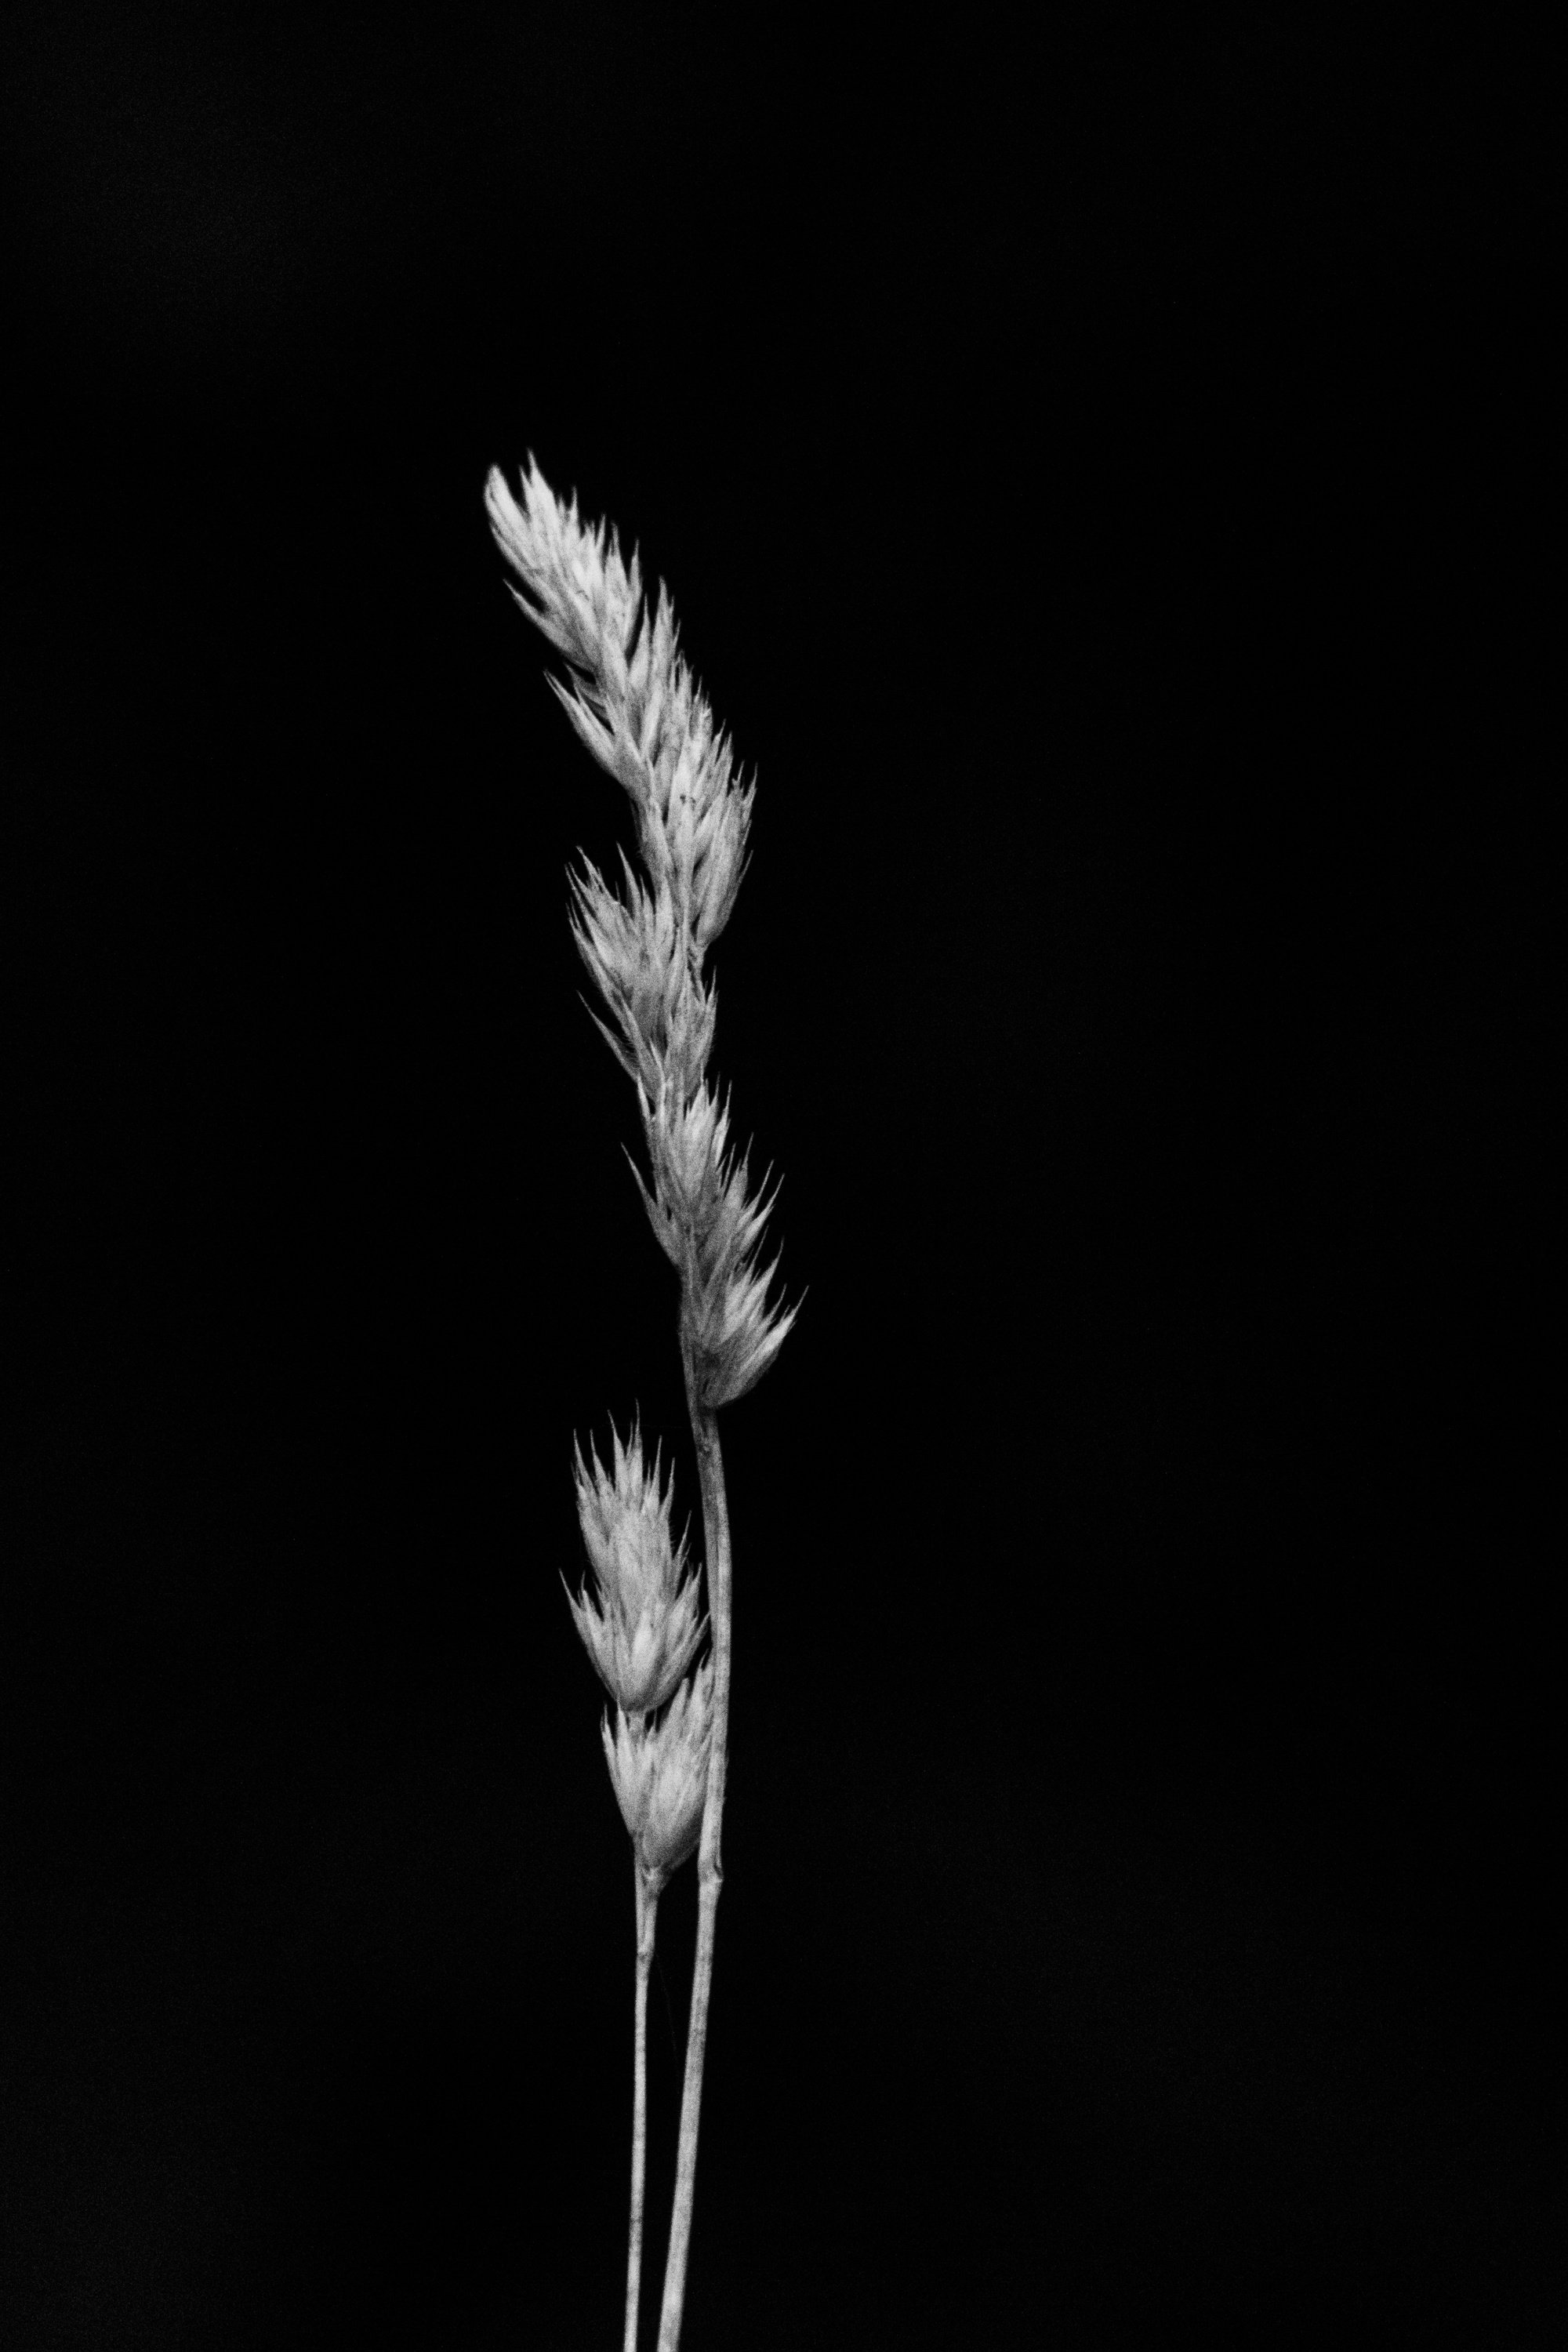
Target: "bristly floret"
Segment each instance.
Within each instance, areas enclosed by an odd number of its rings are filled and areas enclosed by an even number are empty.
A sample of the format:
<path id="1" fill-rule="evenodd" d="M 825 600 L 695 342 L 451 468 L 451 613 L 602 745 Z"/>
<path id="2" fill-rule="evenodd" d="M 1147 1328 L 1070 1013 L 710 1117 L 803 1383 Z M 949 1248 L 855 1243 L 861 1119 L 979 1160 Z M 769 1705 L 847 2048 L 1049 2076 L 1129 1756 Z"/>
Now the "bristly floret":
<path id="1" fill-rule="evenodd" d="M 770 1301 L 774 1270 L 759 1271 L 756 1257 L 769 1205 L 747 1199 L 745 1160 L 733 1166 L 726 1151 L 726 1116 L 705 1082 L 716 1021 L 714 990 L 704 980 L 705 957 L 730 917 L 743 874 L 754 787 L 738 783 L 731 750 L 678 650 L 674 616 L 663 584 L 650 616 L 636 553 L 626 566 L 615 531 L 581 523 L 574 497 L 563 509 L 530 458 L 517 502 L 496 469 L 486 486 L 490 521 L 500 548 L 523 583 L 517 601 L 573 667 L 570 690 L 552 681 L 584 743 L 633 799 L 647 887 L 637 880 L 623 855 L 624 899 L 591 864 L 572 877 L 574 940 L 615 1025 L 597 1024 L 638 1089 L 653 1184 L 642 1193 L 657 1236 L 682 1276 L 682 1323 L 703 1402 L 715 1407 L 745 1394 L 773 1360 L 796 1318 Z"/>

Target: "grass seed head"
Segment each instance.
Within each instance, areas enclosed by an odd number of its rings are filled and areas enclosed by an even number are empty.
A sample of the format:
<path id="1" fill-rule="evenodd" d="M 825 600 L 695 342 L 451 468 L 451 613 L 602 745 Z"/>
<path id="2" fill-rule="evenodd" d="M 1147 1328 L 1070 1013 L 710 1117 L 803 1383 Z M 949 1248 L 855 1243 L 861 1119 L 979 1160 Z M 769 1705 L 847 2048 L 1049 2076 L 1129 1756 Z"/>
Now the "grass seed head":
<path id="1" fill-rule="evenodd" d="M 713 1408 L 742 1397 L 772 1362 L 796 1318 L 773 1298 L 773 1271 L 756 1263 L 768 1206 L 747 1196 L 745 1162 L 731 1163 L 725 1112 L 706 1080 L 717 1014 L 704 959 L 730 917 L 745 868 L 754 786 L 739 782 L 731 749 L 679 650 L 673 613 L 662 583 L 653 610 L 646 607 L 637 554 L 625 563 L 615 531 L 587 525 L 547 487 L 531 456 L 516 499 L 496 469 L 486 486 L 490 522 L 502 552 L 521 582 L 518 603 L 572 667 L 570 686 L 554 686 L 584 744 L 626 791 L 635 807 L 646 887 L 623 859 L 625 898 L 591 866 L 573 878 L 574 940 L 611 1017 L 600 1029 L 638 1090 L 652 1185 L 637 1179 L 656 1236 L 682 1277 L 682 1329 L 693 1352 L 702 1402 Z"/>

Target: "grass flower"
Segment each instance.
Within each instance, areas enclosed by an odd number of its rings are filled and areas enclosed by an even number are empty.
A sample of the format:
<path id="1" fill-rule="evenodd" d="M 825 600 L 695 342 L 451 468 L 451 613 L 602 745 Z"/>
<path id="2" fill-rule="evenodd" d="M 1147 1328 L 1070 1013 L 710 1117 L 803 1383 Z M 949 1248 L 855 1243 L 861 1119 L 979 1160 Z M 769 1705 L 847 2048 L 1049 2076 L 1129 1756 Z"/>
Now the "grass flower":
<path id="1" fill-rule="evenodd" d="M 515 497 L 498 469 L 488 478 L 486 503 L 497 542 L 518 580 L 517 603 L 568 664 L 568 682 L 550 680 L 581 740 L 632 802 L 642 874 L 621 854 L 621 893 L 588 861 L 571 878 L 573 938 L 609 1018 L 595 1021 L 637 1090 L 649 1174 L 637 1179 L 654 1234 L 680 1276 L 679 1340 L 701 1492 L 712 1653 L 687 1677 L 702 1639 L 694 1578 L 669 1536 L 670 1491 L 644 1469 L 639 1439 L 614 1440 L 614 1467 L 576 1460 L 579 1514 L 595 1586 L 570 1602 L 584 1643 L 616 1709 L 603 1729 L 606 1763 L 633 1846 L 637 1939 L 632 2177 L 625 2352 L 637 2352 L 646 2135 L 646 2003 L 658 1895 L 669 1874 L 697 1852 L 699 1916 L 674 2201 L 658 2336 L 659 2352 L 677 2352 L 682 2321 L 718 1900 L 731 1664 L 731 1552 L 717 1411 L 746 1394 L 774 1360 L 796 1317 L 773 1297 L 774 1267 L 762 1265 L 759 1250 L 771 1204 L 750 1194 L 746 1158 L 730 1150 L 727 1110 L 708 1077 L 717 1010 L 705 961 L 731 917 L 746 866 L 754 787 L 740 783 L 731 751 L 680 653 L 668 593 L 647 604 L 637 555 L 624 562 L 615 530 L 586 524 L 550 489 L 531 457 Z"/>

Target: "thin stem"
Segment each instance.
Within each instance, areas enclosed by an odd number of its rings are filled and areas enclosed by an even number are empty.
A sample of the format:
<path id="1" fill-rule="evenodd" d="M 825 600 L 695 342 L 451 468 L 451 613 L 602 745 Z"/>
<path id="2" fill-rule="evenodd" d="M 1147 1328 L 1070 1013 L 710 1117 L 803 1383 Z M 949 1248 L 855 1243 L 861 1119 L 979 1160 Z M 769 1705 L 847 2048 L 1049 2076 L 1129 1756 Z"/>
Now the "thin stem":
<path id="1" fill-rule="evenodd" d="M 714 1664 L 712 1727 L 705 1806 L 699 1855 L 699 1916 L 674 2200 L 658 2352 L 679 2352 L 693 2208 L 700 2118 L 717 1907 L 721 1885 L 721 1836 L 725 1784 L 731 1639 L 731 1572 L 730 1536 L 721 1456 L 714 1412 L 700 1402 L 690 1351 L 683 1347 L 688 1400 L 700 1469 Z"/>
<path id="2" fill-rule="evenodd" d="M 646 2061 L 647 1983 L 654 1948 L 658 1885 L 634 1857 L 637 1941 L 635 2011 L 634 2109 L 631 2190 L 624 2352 L 637 2352 L 642 2247 L 647 2130 L 647 2071 Z"/>

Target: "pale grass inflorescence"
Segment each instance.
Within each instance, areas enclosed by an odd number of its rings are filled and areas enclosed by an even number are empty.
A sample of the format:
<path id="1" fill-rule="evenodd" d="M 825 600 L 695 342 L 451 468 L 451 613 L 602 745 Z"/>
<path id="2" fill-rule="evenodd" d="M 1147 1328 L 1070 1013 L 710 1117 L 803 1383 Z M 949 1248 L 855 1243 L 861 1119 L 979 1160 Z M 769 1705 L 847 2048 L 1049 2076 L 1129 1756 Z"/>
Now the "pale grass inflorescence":
<path id="1" fill-rule="evenodd" d="M 487 482 L 488 515 L 500 547 L 521 583 L 516 601 L 570 666 L 570 685 L 550 680 L 584 744 L 628 794 L 637 821 L 641 877 L 622 854 L 623 897 L 588 862 L 571 878 L 574 939 L 611 1017 L 596 1023 L 637 1088 L 651 1179 L 636 1178 L 655 1234 L 680 1277 L 680 1348 L 701 1489 L 710 1619 L 700 1618 L 697 1579 L 670 1534 L 671 1489 L 644 1460 L 639 1434 L 613 1438 L 613 1464 L 575 1456 L 579 1518 L 595 1583 L 570 1602 L 581 1638 L 616 1711 L 602 1728 L 612 1784 L 633 1844 L 637 1937 L 632 2179 L 625 2352 L 637 2352 L 646 2135 L 646 1999 L 658 1895 L 671 1871 L 699 1853 L 699 1923 L 671 2231 L 658 2336 L 659 2352 L 677 2352 L 683 2309 L 718 1892 L 731 1671 L 731 1547 L 716 1411 L 747 1393 L 775 1358 L 796 1317 L 773 1298 L 773 1271 L 757 1262 L 769 1204 L 749 1194 L 746 1161 L 730 1151 L 727 1110 L 708 1080 L 716 1003 L 703 969 L 729 918 L 744 872 L 754 787 L 740 784 L 730 748 L 678 649 L 673 613 L 662 583 L 653 608 L 646 605 L 637 554 L 624 564 L 615 531 L 586 525 L 550 490 L 531 457 L 516 499 L 497 469 Z M 712 1649 L 694 1665 L 710 1623 Z"/>

